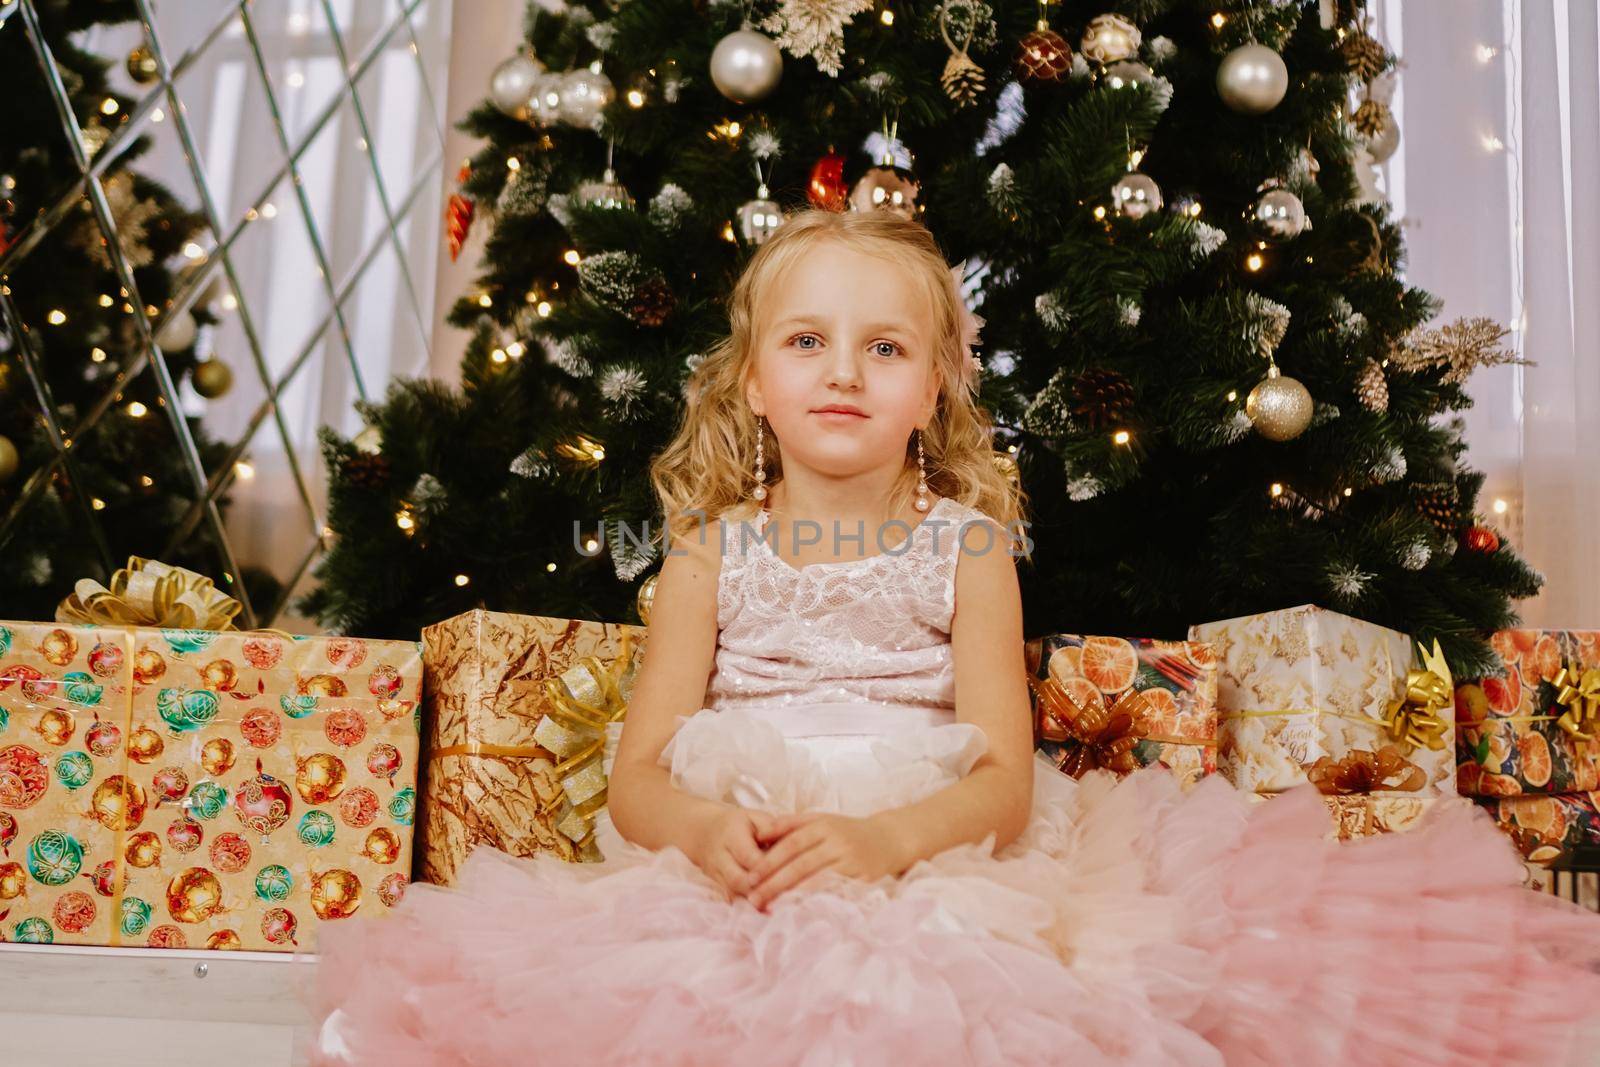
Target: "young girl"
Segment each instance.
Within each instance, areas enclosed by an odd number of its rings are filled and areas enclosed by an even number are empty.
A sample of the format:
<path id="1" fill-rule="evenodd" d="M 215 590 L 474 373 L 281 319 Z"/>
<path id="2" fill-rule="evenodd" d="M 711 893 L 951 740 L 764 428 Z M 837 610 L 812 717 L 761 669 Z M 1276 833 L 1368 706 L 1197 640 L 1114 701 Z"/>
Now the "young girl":
<path id="1" fill-rule="evenodd" d="M 325 927 L 312 1061 L 319 1064 L 1092 1065 L 1546 1064 L 1564 1062 L 1600 996 L 1600 918 L 1524 887 L 1513 846 L 1471 805 L 1442 808 L 1415 831 L 1342 844 L 1325 840 L 1330 817 L 1310 786 L 1258 806 L 1214 776 L 1185 793 L 1162 769 L 1070 780 L 1033 752 L 1015 558 L 1021 500 L 992 462 L 992 429 L 973 399 L 972 319 L 928 230 L 889 214 L 797 215 L 757 252 L 731 296 L 731 336 L 694 372 L 682 430 L 651 471 L 672 532 L 626 723 L 608 747 L 609 807 L 597 820 L 602 864 L 474 851 L 452 890 L 417 884 L 389 919 Z"/>

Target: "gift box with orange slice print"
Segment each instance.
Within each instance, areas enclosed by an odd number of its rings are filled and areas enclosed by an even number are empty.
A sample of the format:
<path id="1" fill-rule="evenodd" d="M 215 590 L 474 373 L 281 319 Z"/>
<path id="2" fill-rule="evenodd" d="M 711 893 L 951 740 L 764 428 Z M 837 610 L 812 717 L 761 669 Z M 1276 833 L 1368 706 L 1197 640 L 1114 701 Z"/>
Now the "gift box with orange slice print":
<path id="1" fill-rule="evenodd" d="M 1497 632 L 1491 640 L 1504 665 L 1506 673 L 1456 687 L 1458 787 L 1463 794 L 1506 798 L 1526 793 L 1581 793 L 1600 789 L 1600 631 L 1551 631 L 1512 629 Z"/>
<path id="2" fill-rule="evenodd" d="M 1121 773 L 1152 765 L 1166 766 L 1186 785 L 1216 771 L 1216 716 L 1217 670 L 1211 646 L 1197 642 L 1056 634 L 1026 642 L 1025 651 L 1033 696 L 1036 745 L 1065 773 L 1076 777 L 1097 766 Z"/>
<path id="3" fill-rule="evenodd" d="M 1241 790 L 1275 794 L 1311 781 L 1325 794 L 1397 793 L 1425 796 L 1455 793 L 1454 722 L 1449 710 L 1452 688 L 1449 672 L 1437 648 L 1413 651 L 1407 635 L 1311 605 L 1307 605 L 1191 627 L 1190 638 L 1212 643 L 1219 660 L 1219 769 Z"/>
<path id="4" fill-rule="evenodd" d="M 131 626 L 0 622 L 0 940 L 140 947 L 314 951 L 319 924 L 381 914 L 401 898 L 409 881 L 422 673 L 418 643 Z"/>
<path id="5" fill-rule="evenodd" d="M 1560 795 L 1527 795 L 1498 798 L 1475 798 L 1476 802 L 1488 810 L 1531 864 L 1547 865 L 1561 858 L 1576 846 L 1600 844 L 1600 791 Z"/>

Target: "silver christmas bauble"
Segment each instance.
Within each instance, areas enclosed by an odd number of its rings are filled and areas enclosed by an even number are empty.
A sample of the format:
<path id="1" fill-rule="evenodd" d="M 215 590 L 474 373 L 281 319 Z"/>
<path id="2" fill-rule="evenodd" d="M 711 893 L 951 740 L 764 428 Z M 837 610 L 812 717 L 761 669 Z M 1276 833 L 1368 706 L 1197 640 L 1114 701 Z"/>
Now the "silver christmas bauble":
<path id="1" fill-rule="evenodd" d="M 155 340 L 162 349 L 175 352 L 187 349 L 193 345 L 197 335 L 198 323 L 188 309 L 171 316 L 155 334 Z"/>
<path id="2" fill-rule="evenodd" d="M 762 244 L 781 227 L 785 219 L 781 206 L 767 197 L 769 192 L 765 184 L 758 188 L 758 197 L 743 204 L 739 210 L 740 231 L 746 241 L 758 245 Z"/>
<path id="3" fill-rule="evenodd" d="M 561 121 L 561 89 L 563 82 L 563 75 L 558 73 L 545 72 L 538 75 L 529 94 L 526 106 L 527 121 L 539 127 L 555 125 Z"/>
<path id="4" fill-rule="evenodd" d="M 1080 43 L 1080 53 L 1090 62 L 1105 64 L 1128 59 L 1137 54 L 1141 41 L 1141 35 L 1137 26 L 1126 17 L 1115 14 L 1102 14 L 1096 16 L 1087 24 Z"/>
<path id="5" fill-rule="evenodd" d="M 1281 102 L 1288 88 L 1288 73 L 1282 57 L 1275 51 L 1260 43 L 1250 43 L 1230 51 L 1218 67 L 1216 85 L 1221 98 L 1230 109 L 1246 114 L 1262 114 L 1271 110 Z"/>
<path id="6" fill-rule="evenodd" d="M 1252 230 L 1261 238 L 1274 243 L 1282 243 L 1297 237 L 1307 228 L 1308 222 L 1303 205 L 1295 194 L 1284 188 L 1272 188 L 1263 193 L 1256 201 L 1250 216 Z"/>
<path id="7" fill-rule="evenodd" d="M 1107 66 L 1102 76 L 1103 83 L 1111 88 L 1120 88 L 1136 85 L 1151 85 L 1155 76 L 1148 66 L 1136 60 L 1126 60 L 1113 63 Z"/>
<path id="8" fill-rule="evenodd" d="M 864 173 L 851 190 L 849 201 L 851 210 L 859 212 L 875 210 L 886 210 L 915 221 L 923 208 L 917 201 L 920 194 L 920 182 L 910 170 L 886 164 L 873 167 Z"/>
<path id="9" fill-rule="evenodd" d="M 490 99 L 497 108 L 508 116 L 524 121 L 529 118 L 529 99 L 537 80 L 544 70 L 543 66 L 531 57 L 524 54 L 517 54 L 501 62 L 492 72 L 490 84 Z"/>
<path id="10" fill-rule="evenodd" d="M 603 108 L 614 99 L 614 87 L 605 75 L 586 68 L 578 68 L 563 75 L 559 93 L 560 100 L 559 107 L 561 120 L 577 127 L 598 128 Z"/>
<path id="11" fill-rule="evenodd" d="M 1143 173 L 1132 171 L 1121 176 L 1111 189 L 1111 195 L 1117 212 L 1131 219 L 1138 220 L 1153 212 L 1161 210 L 1163 200 L 1162 193 L 1155 181 Z"/>
<path id="12" fill-rule="evenodd" d="M 1391 110 L 1376 134 L 1362 138 L 1373 161 L 1380 164 L 1389 159 L 1397 150 L 1400 138 L 1398 125 Z"/>
<path id="13" fill-rule="evenodd" d="M 1275 365 L 1269 368 L 1267 376 L 1251 390 L 1246 401 L 1246 414 L 1255 428 L 1262 436 L 1274 441 L 1287 441 L 1299 436 L 1311 422 L 1314 405 L 1310 393 L 1299 381 L 1282 375 Z"/>
<path id="14" fill-rule="evenodd" d="M 733 32 L 722 38 L 714 48 L 710 61 L 711 78 L 719 92 L 734 102 L 743 104 L 761 100 L 776 88 L 782 76 L 782 59 L 778 45 L 770 38 L 752 29 L 745 28 Z"/>

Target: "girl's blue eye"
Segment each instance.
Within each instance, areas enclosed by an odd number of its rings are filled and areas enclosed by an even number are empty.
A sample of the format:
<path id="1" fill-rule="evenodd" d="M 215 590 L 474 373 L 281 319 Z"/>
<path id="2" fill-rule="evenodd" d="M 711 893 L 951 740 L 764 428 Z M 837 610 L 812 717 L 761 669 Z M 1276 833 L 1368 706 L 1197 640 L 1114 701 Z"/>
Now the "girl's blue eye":
<path id="1" fill-rule="evenodd" d="M 798 343 L 806 340 L 817 341 L 816 336 L 809 334 L 801 334 L 791 338 L 790 342 L 806 350 L 813 350 L 816 346 L 805 346 Z M 894 351 L 886 352 L 879 351 L 879 355 L 892 356 L 903 351 L 899 343 L 885 341 L 875 343 L 880 346 L 888 346 Z"/>

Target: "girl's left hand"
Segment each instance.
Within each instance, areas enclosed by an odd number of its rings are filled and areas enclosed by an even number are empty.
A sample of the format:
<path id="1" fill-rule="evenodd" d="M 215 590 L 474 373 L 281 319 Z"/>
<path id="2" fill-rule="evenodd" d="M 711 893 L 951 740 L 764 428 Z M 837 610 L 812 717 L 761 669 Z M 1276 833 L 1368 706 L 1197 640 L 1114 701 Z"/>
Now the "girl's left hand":
<path id="1" fill-rule="evenodd" d="M 762 911 L 778 895 L 801 884 L 804 880 L 830 870 L 850 877 L 870 881 L 899 873 L 896 840 L 882 823 L 873 819 L 816 812 L 779 816 L 761 841 L 766 853 L 748 872 L 750 888 L 745 895 Z"/>

